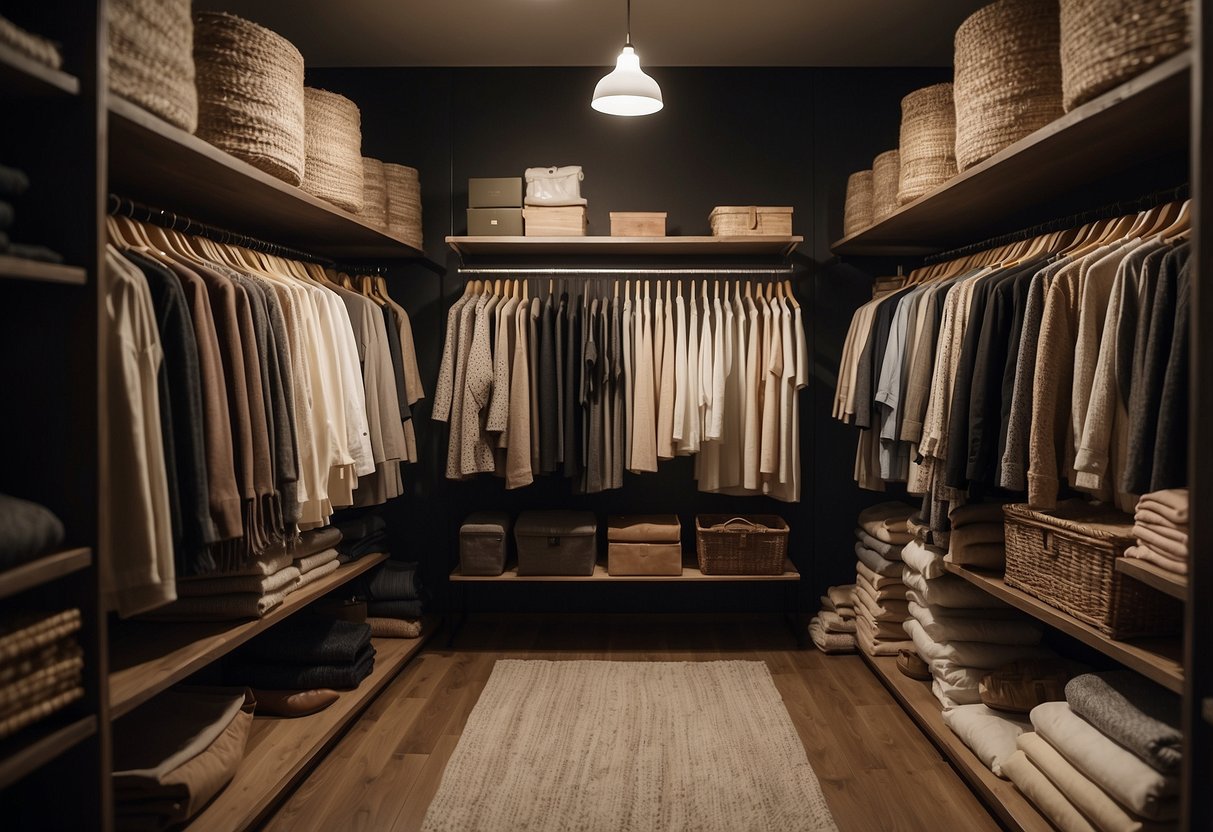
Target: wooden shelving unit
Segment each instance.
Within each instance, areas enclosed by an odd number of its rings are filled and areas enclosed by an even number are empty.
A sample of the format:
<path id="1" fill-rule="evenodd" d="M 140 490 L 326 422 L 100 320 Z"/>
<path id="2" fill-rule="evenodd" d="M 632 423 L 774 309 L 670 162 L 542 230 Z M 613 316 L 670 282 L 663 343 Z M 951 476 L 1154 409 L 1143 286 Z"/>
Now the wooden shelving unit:
<path id="1" fill-rule="evenodd" d="M 1044 219 L 1050 202 L 1125 169 L 1136 162 L 1170 152 L 1182 153 L 1189 143 L 1189 105 L 1192 53 L 1182 53 L 1083 105 L 960 174 L 872 226 L 834 242 L 832 252 L 842 255 L 924 255 L 1015 229 L 1007 225 L 1026 211 L 1039 210 Z"/>
<path id="2" fill-rule="evenodd" d="M 91 548 L 75 548 L 57 552 L 0 572 L 0 600 L 86 568 L 92 564 L 93 554 Z"/>
<path id="3" fill-rule="evenodd" d="M 87 273 L 85 269 L 77 267 L 31 260 L 8 256 L 0 255 L 0 278 L 78 285 L 84 285 L 87 281 Z"/>
<path id="4" fill-rule="evenodd" d="M 91 714 L 62 725 L 57 714 L 18 733 L 0 746 L 0 791 L 28 774 L 47 764 L 95 733 L 97 728 L 97 717 Z"/>
<path id="5" fill-rule="evenodd" d="M 122 99 L 109 96 L 109 189 L 116 194 L 204 222 L 330 258 L 424 259 L 424 253 L 389 232 L 367 223 L 363 218 L 313 196 L 250 165 Z"/>
<path id="6" fill-rule="evenodd" d="M 1110 638 L 1091 626 L 1005 583 L 1001 575 L 970 569 L 952 564 L 946 564 L 947 571 L 958 576 L 1020 610 L 1078 640 L 1176 693 L 1183 694 L 1182 644 L 1180 638 L 1149 638 L 1130 641 L 1121 641 Z"/>
<path id="7" fill-rule="evenodd" d="M 385 554 L 371 554 L 342 566 L 335 572 L 289 595 L 283 603 L 259 619 L 239 622 L 131 622 L 111 638 L 109 687 L 110 717 L 117 718 L 164 690 L 225 655 L 255 636 L 304 608 L 310 603 L 387 559 Z"/>
<path id="8" fill-rule="evenodd" d="M 374 671 L 356 690 L 343 692 L 340 699 L 327 709 L 311 716 L 292 719 L 257 717 L 242 761 L 234 779 L 187 827 L 192 832 L 235 832 L 251 828 L 273 807 L 280 797 L 310 769 L 311 765 L 359 715 L 410 659 L 420 651 L 435 625 L 428 619 L 423 621 L 423 636 L 417 639 L 373 638 L 376 653 Z"/>
<path id="9" fill-rule="evenodd" d="M 695 564 L 684 564 L 682 574 L 678 576 L 641 575 L 635 576 L 611 576 L 602 563 L 596 563 L 593 575 L 560 576 L 556 575 L 519 575 L 515 567 L 511 567 L 499 576 L 465 576 L 457 566 L 450 576 L 450 580 L 455 582 L 530 583 L 601 582 L 605 583 L 696 582 L 753 582 L 798 581 L 801 575 L 790 560 L 785 563 L 784 573 L 776 575 L 704 575 Z"/>
<path id="10" fill-rule="evenodd" d="M 1054 827 L 1013 784 L 994 775 L 951 730 L 943 721 L 941 705 L 932 693 L 930 683 L 911 679 L 897 669 L 895 657 L 871 657 L 861 650 L 860 654 L 876 675 L 928 737 L 950 761 L 979 797 L 1008 829 L 1018 832 L 1053 832 Z"/>
<path id="11" fill-rule="evenodd" d="M 1175 598 L 1186 601 L 1188 590 L 1186 577 L 1172 573 L 1141 559 L 1123 557 L 1117 559 L 1115 565 L 1116 570 Z"/>
<path id="12" fill-rule="evenodd" d="M 79 95 L 80 87 L 79 80 L 73 75 L 52 68 L 29 58 L 6 45 L 0 43 L 0 88 L 13 95 L 32 97 L 67 96 Z"/>
<path id="13" fill-rule="evenodd" d="M 447 236 L 446 241 L 450 248 L 462 256 L 543 255 L 576 255 L 657 256 L 670 255 L 693 256 L 788 256 L 804 238 L 800 236 L 734 236 L 612 237 L 600 236 L 566 237 L 468 236 Z"/>

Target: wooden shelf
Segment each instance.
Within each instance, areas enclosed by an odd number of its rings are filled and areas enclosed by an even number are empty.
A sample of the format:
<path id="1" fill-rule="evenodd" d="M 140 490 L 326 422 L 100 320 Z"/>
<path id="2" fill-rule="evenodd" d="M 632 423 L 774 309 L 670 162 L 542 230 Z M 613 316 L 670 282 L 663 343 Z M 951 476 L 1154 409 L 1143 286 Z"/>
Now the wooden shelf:
<path id="1" fill-rule="evenodd" d="M 1110 638 L 1092 627 L 1028 594 L 1007 585 L 999 574 L 974 570 L 952 564 L 944 564 L 947 571 L 961 577 L 992 595 L 1093 648 L 1137 672 L 1179 694 L 1183 693 L 1182 642 L 1180 638 L 1147 638 L 1130 641 L 1121 641 Z"/>
<path id="2" fill-rule="evenodd" d="M 1149 562 L 1136 558 L 1121 557 L 1116 559 L 1115 566 L 1116 570 L 1169 595 L 1182 601 L 1186 601 L 1188 593 L 1188 584 L 1185 576 L 1179 575 L 1163 569 Z"/>
<path id="3" fill-rule="evenodd" d="M 724 256 L 747 255 L 787 256 L 804 238 L 800 236 L 740 236 L 606 237 L 600 236 L 566 237 L 470 236 L 447 236 L 446 241 L 451 248 L 462 256 L 489 255 L 693 255 Z"/>
<path id="4" fill-rule="evenodd" d="M 1053 832 L 1054 828 L 1050 823 L 1013 784 L 994 775 L 943 721 L 941 704 L 931 691 L 931 683 L 910 679 L 897 669 L 895 657 L 872 657 L 860 649 L 860 654 L 880 681 L 884 684 L 921 729 L 949 760 L 978 796 L 1006 827 L 1017 832 Z"/>
<path id="5" fill-rule="evenodd" d="M 131 103 L 111 95 L 109 102 L 109 188 L 113 193 L 200 221 L 319 255 L 335 258 L 397 258 L 424 259 L 424 253 L 408 245 L 404 240 L 367 223 L 363 218 L 315 197 L 171 125 Z"/>
<path id="6" fill-rule="evenodd" d="M 386 554 L 372 554 L 342 566 L 335 572 L 289 595 L 284 602 L 260 619 L 235 622 L 199 622 L 131 621 L 112 634 L 110 649 L 110 718 L 116 719 L 170 686 L 182 680 L 298 611 L 317 599 L 387 559 Z"/>
<path id="7" fill-rule="evenodd" d="M 570 582 L 710 582 L 799 581 L 800 574 L 790 559 L 785 565 L 785 571 L 777 575 L 704 575 L 696 565 L 684 564 L 681 576 L 642 575 L 638 576 L 611 576 L 602 563 L 596 564 L 593 575 L 564 576 L 548 575 L 518 575 L 515 567 L 498 576 L 464 576 L 458 567 L 450 574 L 450 580 L 456 582 L 488 582 L 492 583 L 551 582 L 559 583 Z"/>
<path id="8" fill-rule="evenodd" d="M 235 832 L 253 827 L 310 768 L 310 764 L 331 745 L 422 647 L 433 630 L 434 624 L 427 619 L 423 621 L 423 636 L 417 639 L 373 638 L 376 651 L 374 671 L 357 689 L 341 693 L 341 698 L 327 709 L 311 716 L 291 719 L 256 716 L 243 759 L 233 781 L 186 827 L 192 832 L 211 830 L 218 832 Z"/>
<path id="9" fill-rule="evenodd" d="M 97 718 L 91 715 L 62 724 L 62 714 L 53 714 L 44 722 L 27 727 L 0 745 L 0 790 L 5 789 L 28 774 L 47 764 L 96 732 Z"/>
<path id="10" fill-rule="evenodd" d="M 30 58 L 6 45 L 0 43 L 0 91 L 9 96 L 42 97 L 62 95 L 73 96 L 79 94 L 79 82 L 77 78 L 63 71 L 54 69 Z"/>
<path id="11" fill-rule="evenodd" d="M 78 285 L 84 285 L 87 281 L 87 273 L 85 269 L 78 267 L 0 255 L 0 278 L 47 282 Z"/>
<path id="12" fill-rule="evenodd" d="M 75 548 L 54 553 L 4 571 L 0 573 L 0 600 L 86 568 L 92 563 L 92 550 L 88 548 Z"/>
<path id="13" fill-rule="evenodd" d="M 1023 212 L 1037 212 L 1045 219 L 1050 203 L 1143 161 L 1171 152 L 1183 153 L 1189 144 L 1191 52 L 1184 52 L 1079 107 L 955 177 L 872 226 L 834 242 L 832 252 L 842 255 L 923 255 L 1013 230 Z"/>

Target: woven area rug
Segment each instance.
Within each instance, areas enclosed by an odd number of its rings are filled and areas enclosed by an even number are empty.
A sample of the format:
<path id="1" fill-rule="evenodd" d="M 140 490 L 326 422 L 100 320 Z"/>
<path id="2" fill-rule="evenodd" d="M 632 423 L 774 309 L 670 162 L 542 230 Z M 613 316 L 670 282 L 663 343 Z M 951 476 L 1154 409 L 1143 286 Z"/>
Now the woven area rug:
<path id="1" fill-rule="evenodd" d="M 788 713 L 763 661 L 675 662 L 532 661 L 498 660 L 451 758 L 423 826 L 424 832 L 656 832 L 667 830 L 707 832 L 833 832 L 837 829 Z"/>

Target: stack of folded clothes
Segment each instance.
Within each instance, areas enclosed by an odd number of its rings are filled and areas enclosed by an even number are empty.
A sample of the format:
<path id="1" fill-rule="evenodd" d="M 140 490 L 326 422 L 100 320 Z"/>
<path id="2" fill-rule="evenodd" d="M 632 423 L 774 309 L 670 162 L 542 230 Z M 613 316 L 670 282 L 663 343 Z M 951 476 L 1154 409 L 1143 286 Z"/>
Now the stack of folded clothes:
<path id="1" fill-rule="evenodd" d="M 1005 568 L 1005 527 L 1001 502 L 984 502 L 964 505 L 954 509 L 949 514 L 951 530 L 947 537 L 948 545 L 945 561 L 969 567 L 1001 571 Z"/>
<path id="2" fill-rule="evenodd" d="M 340 532 L 331 527 L 303 533 L 292 545 L 283 544 L 272 547 L 261 557 L 248 561 L 235 571 L 177 578 L 178 600 L 149 613 L 147 617 L 166 620 L 235 620 L 261 617 L 280 605 L 292 592 L 338 569 L 336 546 L 341 541 Z"/>
<path id="3" fill-rule="evenodd" d="M 826 595 L 821 596 L 821 609 L 810 621 L 808 628 L 809 635 L 815 646 L 827 654 L 855 652 L 856 615 L 854 605 L 855 584 L 842 586 L 832 586 L 828 588 Z"/>
<path id="4" fill-rule="evenodd" d="M 31 59 L 54 69 L 60 69 L 62 65 L 62 55 L 58 46 L 50 40 L 19 27 L 3 16 L 0 16 L 0 43 Z"/>
<path id="5" fill-rule="evenodd" d="M 1161 568 L 1177 574 L 1186 575 L 1188 571 L 1189 552 L 1188 543 L 1189 511 L 1189 494 L 1187 489 L 1171 489 L 1145 494 L 1139 499 L 1135 511 L 1133 532 L 1138 544 L 1126 550 L 1126 556 L 1145 560 Z"/>
<path id="6" fill-rule="evenodd" d="M 43 246 L 12 242 L 10 234 L 16 215 L 13 200 L 25 193 L 30 184 L 28 177 L 23 171 L 0 164 L 0 254 L 20 258 L 55 263 L 63 262 L 62 255 Z M 4 41 L 6 19 L 0 17 L 0 42 Z"/>
<path id="7" fill-rule="evenodd" d="M 252 724 L 255 701 L 246 689 L 175 689 L 166 691 L 113 723 L 113 778 L 116 828 L 127 830 L 159 830 L 177 826 L 191 819 L 232 780 L 243 757 Z"/>
<path id="8" fill-rule="evenodd" d="M 1002 766 L 1012 780 L 1059 829 L 1134 830 L 1178 827 L 1179 811 L 1179 770 L 1182 763 L 1179 697 L 1127 670 L 1078 675 L 1065 686 L 1066 701 L 1041 704 L 1030 712 L 1034 731 L 1018 737 L 1019 751 Z"/>
<path id="9" fill-rule="evenodd" d="M 367 601 L 367 622 L 374 637 L 418 638 L 421 633 L 422 602 L 417 581 L 417 563 L 389 560 L 359 578 L 355 585 L 357 598 Z"/>
<path id="10" fill-rule="evenodd" d="M 54 513 L 41 505 L 0 493 L 0 570 L 11 568 L 33 560 L 58 548 L 64 540 L 65 531 L 61 521 Z"/>
<path id="11" fill-rule="evenodd" d="M 341 542 L 337 546 L 340 562 L 345 563 L 355 560 L 368 554 L 388 552 L 386 524 L 379 514 L 367 514 L 360 517 L 340 520 L 333 524 L 342 534 Z"/>
<path id="12" fill-rule="evenodd" d="M 77 608 L 53 614 L 23 614 L 10 617 L 0 624 L 0 740 L 53 714 L 83 696 L 82 653 L 75 636 L 81 626 L 81 614 Z"/>
<path id="13" fill-rule="evenodd" d="M 293 617 L 247 643 L 224 662 L 224 678 L 227 683 L 279 691 L 298 691 L 328 688 L 339 689 L 354 689 L 373 671 L 375 652 L 370 625 L 303 615 Z"/>
<path id="14" fill-rule="evenodd" d="M 913 647 L 905 638 L 902 623 L 908 616 L 906 589 L 901 577 L 903 549 L 913 539 L 906 524 L 914 509 L 902 503 L 890 502 L 876 505 L 862 511 L 858 517 L 855 550 L 858 559 L 854 597 L 857 642 L 864 651 L 873 656 L 896 655 L 899 650 Z"/>

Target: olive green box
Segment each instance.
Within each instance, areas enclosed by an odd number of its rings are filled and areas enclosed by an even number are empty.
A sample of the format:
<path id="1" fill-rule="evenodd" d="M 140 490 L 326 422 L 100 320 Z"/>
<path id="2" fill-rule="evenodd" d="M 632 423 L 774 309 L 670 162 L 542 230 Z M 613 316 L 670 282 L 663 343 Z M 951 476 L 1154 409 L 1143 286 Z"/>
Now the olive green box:
<path id="1" fill-rule="evenodd" d="M 523 210 L 519 208 L 468 208 L 467 213 L 468 236 L 523 236 Z"/>
<path id="2" fill-rule="evenodd" d="M 522 178 L 518 177 L 508 177 L 504 178 L 468 178 L 468 208 L 521 208 L 523 204 Z"/>

